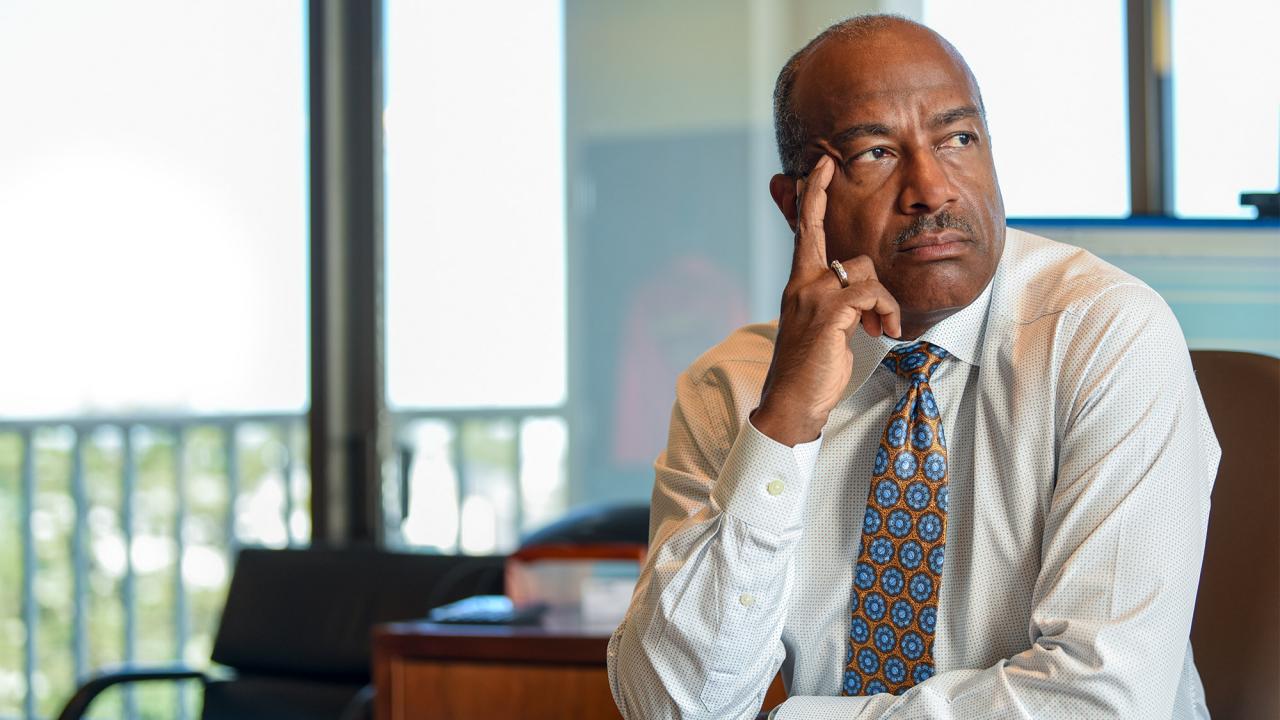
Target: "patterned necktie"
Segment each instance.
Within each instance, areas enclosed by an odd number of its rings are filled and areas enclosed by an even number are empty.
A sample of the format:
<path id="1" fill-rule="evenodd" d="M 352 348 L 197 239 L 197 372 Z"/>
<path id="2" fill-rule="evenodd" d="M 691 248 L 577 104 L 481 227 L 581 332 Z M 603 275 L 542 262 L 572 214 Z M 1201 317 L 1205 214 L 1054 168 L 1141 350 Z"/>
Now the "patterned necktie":
<path id="1" fill-rule="evenodd" d="M 933 643 L 944 553 L 948 499 L 946 443 L 939 410 L 930 387 L 931 374 L 949 355 L 944 349 L 927 343 L 915 343 L 892 350 L 881 365 L 910 381 L 910 388 L 894 407 L 877 451 L 863 526 L 862 544 L 855 570 L 851 630 L 842 690 L 844 695 L 899 694 L 934 675 Z"/>

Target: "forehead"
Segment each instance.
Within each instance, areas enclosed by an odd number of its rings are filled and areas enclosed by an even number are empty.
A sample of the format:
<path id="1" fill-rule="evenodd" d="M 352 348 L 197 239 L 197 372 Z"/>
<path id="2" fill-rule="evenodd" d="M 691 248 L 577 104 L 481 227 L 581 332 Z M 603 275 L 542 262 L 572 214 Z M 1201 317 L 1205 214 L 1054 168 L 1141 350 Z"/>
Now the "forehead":
<path id="1" fill-rule="evenodd" d="M 958 54 L 927 30 L 907 26 L 880 30 L 866 36 L 856 38 L 830 37 L 819 44 L 799 63 L 791 104 L 811 133 L 819 137 L 826 136 L 852 121 L 892 121 L 905 112 L 921 116 L 963 105 L 979 106 L 978 90 L 971 74 Z"/>

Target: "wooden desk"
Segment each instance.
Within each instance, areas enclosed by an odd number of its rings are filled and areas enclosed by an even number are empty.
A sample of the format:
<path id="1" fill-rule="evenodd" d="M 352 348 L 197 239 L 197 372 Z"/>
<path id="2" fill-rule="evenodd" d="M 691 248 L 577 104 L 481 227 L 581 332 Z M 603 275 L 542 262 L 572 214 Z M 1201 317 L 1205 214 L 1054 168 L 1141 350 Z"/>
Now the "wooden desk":
<path id="1" fill-rule="evenodd" d="M 612 699 L 606 674 L 606 651 L 610 631 L 601 629 L 443 625 L 418 622 L 381 625 L 375 628 L 373 643 L 373 676 L 377 691 L 375 705 L 377 720 L 490 720 L 498 718 L 537 720 L 617 720 L 621 717 Z M 774 681 L 764 704 L 769 709 L 785 698 L 779 678 Z"/>

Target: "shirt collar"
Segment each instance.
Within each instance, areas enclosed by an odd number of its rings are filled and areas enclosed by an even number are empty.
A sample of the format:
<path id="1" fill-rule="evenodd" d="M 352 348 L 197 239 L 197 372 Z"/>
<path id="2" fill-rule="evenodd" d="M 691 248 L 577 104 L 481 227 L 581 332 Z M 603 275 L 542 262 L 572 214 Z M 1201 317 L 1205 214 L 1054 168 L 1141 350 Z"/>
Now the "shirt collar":
<path id="1" fill-rule="evenodd" d="M 994 277 L 974 301 L 959 311 L 939 322 L 924 333 L 918 339 L 941 347 L 957 359 L 975 367 L 979 366 L 979 347 L 986 328 Z M 877 337 L 868 336 L 860 326 L 855 332 L 849 344 L 854 358 L 854 365 L 847 394 L 855 393 L 871 376 L 875 369 L 892 348 L 905 342 L 884 335 Z"/>

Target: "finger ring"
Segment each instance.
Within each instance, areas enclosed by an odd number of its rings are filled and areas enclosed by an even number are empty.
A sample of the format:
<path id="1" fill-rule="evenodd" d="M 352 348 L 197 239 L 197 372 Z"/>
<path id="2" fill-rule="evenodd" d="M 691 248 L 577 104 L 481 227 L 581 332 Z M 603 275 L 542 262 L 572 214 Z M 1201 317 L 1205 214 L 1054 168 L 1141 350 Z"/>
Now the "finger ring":
<path id="1" fill-rule="evenodd" d="M 830 267 L 837 277 L 842 288 L 849 288 L 849 279 L 847 273 L 840 262 L 837 260 L 832 260 L 830 263 Z"/>

